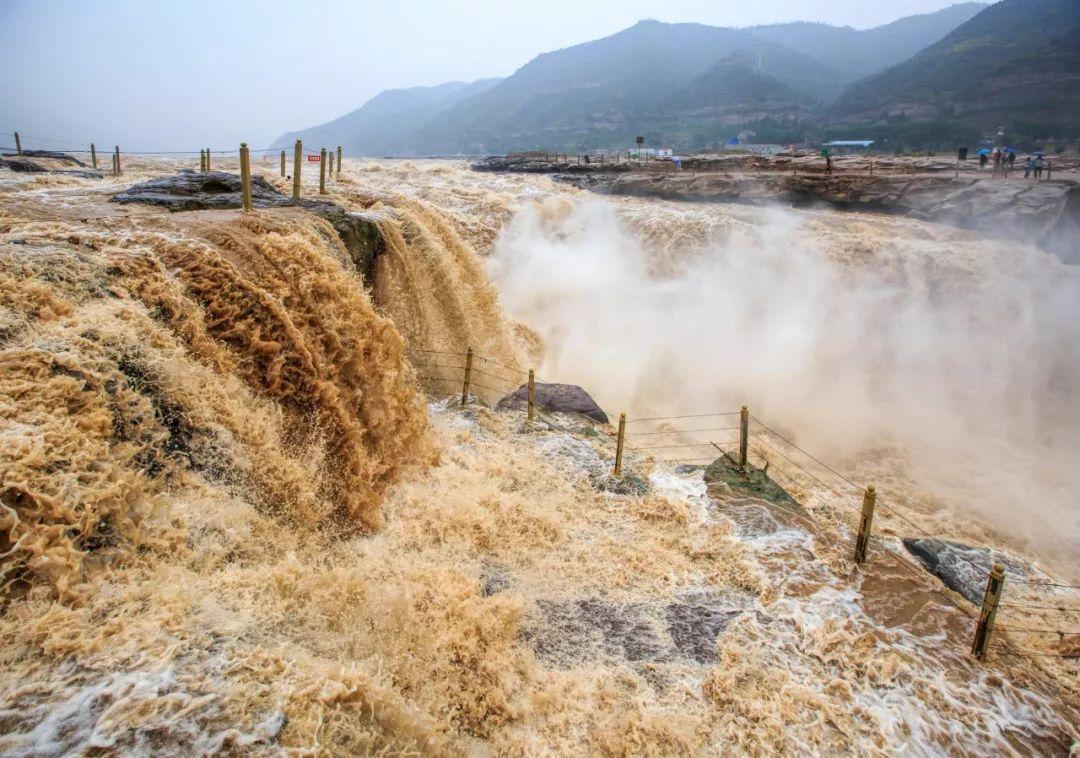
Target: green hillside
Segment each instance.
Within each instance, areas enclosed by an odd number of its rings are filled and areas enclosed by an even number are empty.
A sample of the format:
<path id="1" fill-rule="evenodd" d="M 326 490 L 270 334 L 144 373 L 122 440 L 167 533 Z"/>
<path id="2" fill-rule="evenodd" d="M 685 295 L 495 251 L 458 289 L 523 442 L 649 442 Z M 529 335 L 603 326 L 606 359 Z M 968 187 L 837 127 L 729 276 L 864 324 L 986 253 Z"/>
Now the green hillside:
<path id="1" fill-rule="evenodd" d="M 746 30 L 756 36 L 810 56 L 837 71 L 843 82 L 847 84 L 904 61 L 940 39 L 987 7 L 984 3 L 964 2 L 930 13 L 911 16 L 871 29 L 857 30 L 850 27 L 836 27 L 820 23 L 800 22 L 752 27 Z"/>
<path id="2" fill-rule="evenodd" d="M 642 130 L 654 136 L 656 144 L 712 146 L 745 129 L 753 130 L 760 141 L 793 141 L 798 138 L 793 136 L 810 117 L 816 101 L 812 96 L 795 88 L 764 72 L 763 56 L 745 51 L 738 51 L 709 68 L 683 88 L 658 101 L 641 118 Z"/>
<path id="3" fill-rule="evenodd" d="M 1045 134 L 1035 136 L 1075 137 L 1080 127 L 1080 0 L 1002 0 L 964 23 L 940 41 L 905 62 L 852 85 L 829 111 L 830 120 L 843 124 L 868 123 L 882 127 L 892 123 L 896 130 L 910 130 L 913 124 L 943 122 L 967 124 L 972 130 L 989 131 L 1002 124 L 1012 133 L 1020 124 Z"/>
<path id="4" fill-rule="evenodd" d="M 460 103 L 418 133 L 421 143 L 443 151 L 492 152 L 560 145 L 570 149 L 629 144 L 642 128 L 644 117 L 673 92 L 680 90 L 723 58 L 740 51 L 759 58 L 762 72 L 813 97 L 839 85 L 836 73 L 810 57 L 757 38 L 742 31 L 691 24 L 669 24 L 645 20 L 613 36 L 539 56 L 489 91 Z M 653 134 L 654 141 L 668 141 L 668 134 Z"/>

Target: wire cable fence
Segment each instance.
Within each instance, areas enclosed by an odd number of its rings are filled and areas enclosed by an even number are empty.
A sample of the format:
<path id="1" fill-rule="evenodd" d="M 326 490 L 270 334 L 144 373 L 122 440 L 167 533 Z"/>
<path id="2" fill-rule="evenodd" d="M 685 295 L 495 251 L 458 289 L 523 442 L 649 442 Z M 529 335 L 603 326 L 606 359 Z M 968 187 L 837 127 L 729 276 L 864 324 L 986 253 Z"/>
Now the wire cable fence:
<path id="1" fill-rule="evenodd" d="M 801 498 L 818 497 L 824 492 L 843 500 L 862 500 L 863 518 L 858 526 L 867 546 L 874 536 L 870 532 L 874 507 L 878 506 L 922 538 L 940 540 L 894 506 L 880 501 L 873 486 L 861 486 L 835 466 L 797 444 L 789 437 L 747 413 L 745 427 L 729 425 L 699 425 L 702 420 L 736 418 L 741 412 L 726 412 L 692 413 L 661 417 L 634 418 L 627 421 L 627 450 L 647 455 L 656 463 L 683 464 L 703 464 L 717 460 L 717 455 L 696 457 L 710 446 L 738 465 L 755 467 L 766 476 L 776 479 Z M 931 594 L 976 623 L 976 630 L 986 630 L 973 650 L 977 657 L 983 657 L 987 649 L 1015 649 L 1003 642 L 986 645 L 990 630 L 1021 636 L 1025 639 L 1053 639 L 1061 642 L 1078 634 L 1070 624 L 1080 623 L 1080 607 L 1065 603 L 1056 604 L 1012 602 L 1001 604 L 1003 608 L 1038 609 L 1061 614 L 1061 629 L 1054 622 L 1045 628 L 994 623 L 993 613 L 988 621 L 985 613 L 973 614 L 948 591 L 928 587 Z M 1031 578 L 1014 578 L 1011 582 L 1041 593 L 1073 592 L 1080 586 Z M 988 567 L 956 551 L 955 557 L 980 576 L 989 574 Z M 1074 654 L 1038 651 L 1039 657 L 1077 658 Z M 738 457 L 722 447 L 720 443 L 739 446 Z M 995 614 L 1002 582 L 997 582 L 998 591 L 992 602 Z M 860 559 L 856 538 L 856 563 L 865 561 L 865 554 Z M 725 439 L 700 439 L 712 435 L 726 435 Z M 870 518 L 866 517 L 868 499 Z"/>
<path id="2" fill-rule="evenodd" d="M 978 618 L 978 628 L 988 626 L 981 648 L 973 650 L 977 657 L 982 657 L 988 647 L 998 651 L 1009 650 L 1028 655 L 1031 650 L 1019 650 L 1004 641 L 986 645 L 991 630 L 1020 635 L 1026 635 L 1025 639 L 1052 637 L 1061 642 L 1080 633 L 1080 628 L 1074 630 L 1067 624 L 1080 622 L 1080 607 L 1065 603 L 1057 604 L 1013 602 L 999 603 L 1004 583 L 1004 569 L 1000 566 L 1002 573 L 994 597 L 984 599 L 983 612 Z M 804 449 L 775 429 L 752 417 L 760 430 L 750 437 L 762 444 L 768 455 L 763 455 L 770 472 L 779 473 L 796 485 L 805 489 L 790 472 L 777 463 L 777 458 L 789 464 L 816 483 L 841 498 L 857 495 L 866 496 L 870 489 L 859 485 L 817 456 Z M 994 616 L 999 605 L 1003 608 L 1046 611 L 1057 614 L 1063 624 L 1061 628 L 1038 628 L 995 623 Z M 1072 593 L 1080 590 L 1080 586 L 1031 578 L 1011 577 L 1010 583 L 1047 594 Z M 897 508 L 877 499 L 875 491 L 874 502 L 921 537 L 933 540 L 941 540 L 903 514 Z M 966 565 L 978 575 L 994 574 L 988 567 L 954 550 L 950 555 Z M 953 607 L 971 618 L 975 618 L 949 594 L 939 590 L 933 590 L 934 595 L 945 600 Z M 1037 656 L 1073 659 L 1080 657 L 1075 654 L 1050 651 L 1033 651 Z M 807 461 L 817 465 L 817 473 L 810 471 L 811 466 Z M 988 595 L 994 583 L 992 576 L 988 582 Z M 802 464 L 796 459 L 800 453 L 806 459 Z M 987 615 L 986 607 L 993 606 Z"/>
<path id="3" fill-rule="evenodd" d="M 435 349 L 416 348 L 408 351 L 408 356 L 426 390 L 435 394 L 461 394 L 467 400 L 475 398 L 487 406 L 494 406 L 503 398 L 513 393 L 528 382 L 528 372 L 496 361 L 472 351 L 454 351 Z"/>
<path id="4" fill-rule="evenodd" d="M 738 433 L 739 427 L 730 423 L 731 416 L 738 417 L 739 412 L 718 411 L 694 413 L 659 417 L 642 417 L 627 419 L 625 437 L 629 440 L 624 448 L 627 452 L 643 454 L 658 463 L 694 466 L 711 463 L 717 459 L 721 446 L 733 444 L 732 433 Z"/>
<path id="5" fill-rule="evenodd" d="M 62 140 L 25 134 L 20 132 L 21 147 L 23 151 L 43 151 L 61 153 L 91 154 L 88 141 L 79 146 L 79 140 L 66 139 Z M 141 155 L 145 156 L 160 155 L 189 155 L 196 156 L 207 149 L 213 155 L 239 155 L 239 147 L 230 147 L 226 148 L 202 148 L 191 150 L 162 149 L 158 150 L 124 150 L 123 155 Z M 284 148 L 267 147 L 265 148 L 250 148 L 249 153 L 277 153 Z M 0 147 L 4 151 L 16 151 L 21 148 L 17 145 Z M 49 143 L 40 146 L 37 143 Z M 103 147 L 108 143 L 102 142 Z M 317 154 L 318 151 L 309 151 Z"/>
<path id="6" fill-rule="evenodd" d="M 85 162 L 87 155 L 92 169 L 115 177 L 123 175 L 123 161 L 136 156 L 143 159 L 164 158 L 178 159 L 181 163 L 198 156 L 200 173 L 218 170 L 235 170 L 238 163 L 242 177 L 245 171 L 244 164 L 253 157 L 260 158 L 264 167 L 279 152 L 283 158 L 280 171 L 283 178 L 287 175 L 285 156 L 289 157 L 289 163 L 295 175 L 294 197 L 299 197 L 300 177 L 304 174 L 301 159 L 306 153 L 309 162 L 321 162 L 324 151 L 329 157 L 330 171 L 321 168 L 316 171 L 319 175 L 319 193 L 326 194 L 326 183 L 340 177 L 342 155 L 340 145 L 337 149 L 338 164 L 335 170 L 333 159 L 336 153 L 330 148 L 312 149 L 300 143 L 300 155 L 295 154 L 296 145 L 285 149 L 276 147 L 250 148 L 240 146 L 224 148 L 204 148 L 185 150 L 164 149 L 158 150 L 121 150 L 119 146 L 102 144 L 99 150 L 97 142 L 43 137 L 13 131 L 15 146 L 0 146 L 0 151 L 6 156 L 47 158 L 65 156 L 75 159 L 77 155 Z M 138 168 L 145 171 L 153 161 L 145 160 Z M 226 165 L 217 166 L 214 161 L 224 161 Z"/>

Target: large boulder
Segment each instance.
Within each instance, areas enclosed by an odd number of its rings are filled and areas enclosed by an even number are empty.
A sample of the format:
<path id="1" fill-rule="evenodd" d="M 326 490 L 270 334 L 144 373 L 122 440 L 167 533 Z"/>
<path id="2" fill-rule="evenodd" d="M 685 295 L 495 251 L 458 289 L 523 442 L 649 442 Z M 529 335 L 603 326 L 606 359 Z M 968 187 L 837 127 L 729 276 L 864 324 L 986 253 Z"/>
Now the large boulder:
<path id="1" fill-rule="evenodd" d="M 576 385 L 555 383 L 535 383 L 534 403 L 539 407 L 554 412 L 581 414 L 600 423 L 608 423 L 609 419 L 607 415 L 584 389 Z M 513 392 L 503 398 L 496 406 L 498 410 L 515 409 L 523 409 L 527 407 L 528 391 L 527 385 L 522 385 Z"/>
<path id="2" fill-rule="evenodd" d="M 124 204 L 139 203 L 161 206 L 173 211 L 188 211 L 214 209 L 237 208 L 242 207 L 242 186 L 240 176 L 220 171 L 199 172 L 183 170 L 175 175 L 154 179 L 136 184 L 113 196 L 112 201 Z M 252 202 L 255 207 L 279 207 L 291 204 L 291 198 L 276 190 L 271 184 L 261 177 L 253 177 L 251 181 Z"/>
<path id="3" fill-rule="evenodd" d="M 1006 583 L 1010 574 L 1025 577 L 1029 574 L 1026 566 L 1001 552 L 990 549 L 970 546 L 955 542 L 929 538 L 906 538 L 902 541 L 906 549 L 914 555 L 925 568 L 939 578 L 948 587 L 975 604 L 981 604 L 985 590 L 989 573 L 994 563 L 1005 564 L 1007 574 Z"/>

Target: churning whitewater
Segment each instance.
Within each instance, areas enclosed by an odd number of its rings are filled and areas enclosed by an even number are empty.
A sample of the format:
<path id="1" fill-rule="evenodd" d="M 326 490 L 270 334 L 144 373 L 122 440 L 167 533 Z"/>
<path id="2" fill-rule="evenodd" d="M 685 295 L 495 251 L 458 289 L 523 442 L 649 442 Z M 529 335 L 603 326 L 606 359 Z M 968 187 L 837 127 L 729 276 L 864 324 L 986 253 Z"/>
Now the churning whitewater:
<path id="1" fill-rule="evenodd" d="M 1079 283 L 1076 270 L 1044 252 L 933 224 L 859 214 L 601 199 L 538 177 L 472 173 L 458 162 L 347 161 L 327 198 L 377 228 L 375 265 L 364 274 L 333 224 L 303 207 L 180 211 L 110 202 L 117 192 L 184 167 L 148 156 L 106 179 L 0 172 L 0 562 L 0 753 L 489 754 L 955 753 L 1058 754 L 1076 750 L 1080 704 L 1073 634 L 1021 640 L 1041 657 L 995 653 L 984 663 L 968 656 L 974 607 L 905 551 L 906 522 L 881 512 L 871 560 L 856 570 L 850 554 L 858 506 L 822 482 L 767 480 L 785 461 L 757 445 L 761 487 L 746 490 L 724 465 L 678 465 L 638 444 L 614 478 L 614 427 L 579 415 L 495 406 L 533 367 L 543 381 L 581 384 L 611 416 L 654 417 L 728 410 L 744 405 L 860 482 L 874 482 L 884 502 L 938 536 L 998 550 L 1034 579 L 1075 584 L 1080 522 L 1062 507 L 1080 488 L 1075 462 L 1080 451 Z M 1069 607 L 1062 629 L 1080 630 L 1080 600 L 1033 586 L 1013 589 L 1026 604 Z M 467 347 L 477 355 L 475 397 L 462 406 L 460 378 Z M 1037 614 L 1001 610 L 1002 626 L 1051 624 Z M 255 173 L 286 194 L 290 186 L 271 163 L 255 163 Z M 679 435 L 662 421 L 648 432 Z"/>

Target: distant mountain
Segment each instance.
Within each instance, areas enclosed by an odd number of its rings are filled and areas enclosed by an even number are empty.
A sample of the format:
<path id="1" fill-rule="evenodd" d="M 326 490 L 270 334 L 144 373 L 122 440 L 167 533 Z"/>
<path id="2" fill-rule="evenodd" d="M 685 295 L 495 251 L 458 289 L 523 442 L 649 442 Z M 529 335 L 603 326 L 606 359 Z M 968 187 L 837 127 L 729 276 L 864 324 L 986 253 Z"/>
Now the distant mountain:
<path id="1" fill-rule="evenodd" d="M 752 27 L 745 29 L 751 34 L 810 56 L 835 70 L 844 84 L 849 83 L 904 61 L 940 39 L 987 7 L 984 3 L 966 2 L 948 7 L 933 13 L 905 17 L 888 24 L 865 30 L 857 30 L 850 27 L 835 27 L 820 23 L 800 22 Z"/>
<path id="2" fill-rule="evenodd" d="M 906 129 L 921 122 L 963 123 L 982 131 L 992 131 L 997 124 L 1012 125 L 1012 132 L 1029 130 L 1075 137 L 1080 131 L 1080 0 L 1004 0 L 984 10 L 911 59 L 850 86 L 829 112 L 839 122 L 870 124 Z"/>
<path id="3" fill-rule="evenodd" d="M 698 112 L 704 110 L 744 107 L 757 108 L 766 104 L 779 103 L 782 108 L 791 108 L 811 102 L 810 96 L 797 90 L 763 71 L 757 56 L 745 51 L 738 51 L 715 64 L 689 82 L 687 86 L 661 99 L 655 106 L 658 110 L 684 112 Z"/>
<path id="4" fill-rule="evenodd" d="M 858 30 L 815 24 L 783 24 L 742 29 L 642 21 L 614 35 L 537 56 L 506 79 L 384 92 L 352 113 L 328 123 L 281 137 L 274 146 L 286 146 L 299 136 L 311 144 L 343 145 L 349 155 L 475 154 L 530 149 L 576 150 L 627 146 L 643 132 L 651 145 L 667 145 L 683 151 L 710 145 L 745 130 L 755 132 L 759 141 L 794 142 L 821 133 L 820 114 L 850 83 L 866 72 L 877 72 L 945 36 L 953 25 L 967 21 L 983 6 L 969 2 L 931 14 L 906 18 L 872 30 Z"/>
<path id="5" fill-rule="evenodd" d="M 765 73 L 761 54 L 738 50 L 690 81 L 688 85 L 654 102 L 640 117 L 642 132 L 665 135 L 666 141 L 676 145 L 710 145 L 736 134 L 750 124 L 761 141 L 791 141 L 791 132 L 811 116 L 816 101 L 813 96 Z"/>
<path id="6" fill-rule="evenodd" d="M 346 153 L 352 155 L 377 155 L 404 154 L 412 151 L 413 143 L 410 136 L 412 131 L 434 118 L 460 101 L 482 93 L 499 83 L 500 79 L 490 78 L 467 83 L 452 82 L 430 87 L 417 87 L 383 91 L 358 109 L 324 124 L 295 132 L 286 133 L 277 139 L 271 147 L 290 148 L 298 137 L 311 146 L 335 146 L 340 144 Z"/>
<path id="7" fill-rule="evenodd" d="M 571 149 L 628 144 L 641 129 L 644 116 L 673 93 L 683 89 L 722 59 L 739 51 L 755 59 L 758 71 L 795 89 L 815 98 L 831 88 L 839 90 L 837 73 L 812 58 L 738 30 L 691 24 L 671 24 L 644 20 L 615 35 L 539 56 L 487 92 L 459 103 L 419 132 L 422 143 L 443 151 L 488 152 L 558 145 Z M 672 141 L 667 132 L 649 134 L 652 145 Z"/>

